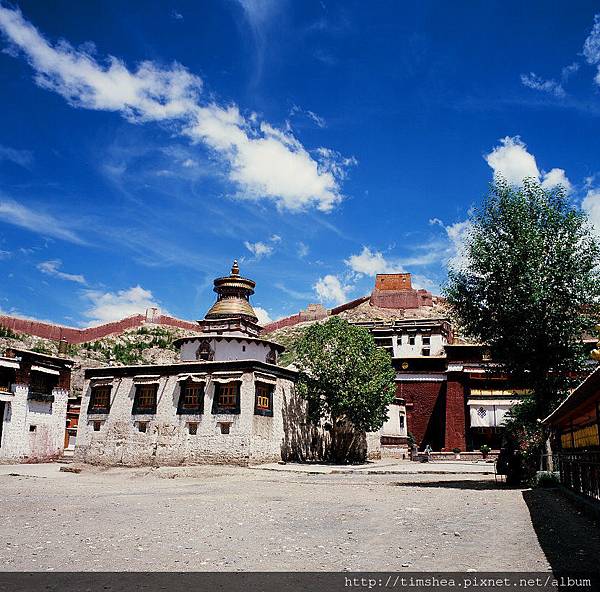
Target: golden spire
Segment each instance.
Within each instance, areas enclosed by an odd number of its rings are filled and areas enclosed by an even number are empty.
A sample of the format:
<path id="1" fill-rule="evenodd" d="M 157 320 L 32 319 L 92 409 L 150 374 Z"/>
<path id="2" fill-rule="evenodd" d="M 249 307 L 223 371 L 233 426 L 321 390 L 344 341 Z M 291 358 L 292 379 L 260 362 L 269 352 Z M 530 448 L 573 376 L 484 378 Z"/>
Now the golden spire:
<path id="1" fill-rule="evenodd" d="M 234 260 L 229 276 L 221 277 L 214 280 L 214 290 L 218 295 L 217 300 L 209 310 L 204 318 L 209 319 L 242 317 L 255 323 L 258 321 L 256 314 L 249 302 L 249 297 L 254 293 L 255 281 L 239 276 L 239 268 L 237 260 Z"/>

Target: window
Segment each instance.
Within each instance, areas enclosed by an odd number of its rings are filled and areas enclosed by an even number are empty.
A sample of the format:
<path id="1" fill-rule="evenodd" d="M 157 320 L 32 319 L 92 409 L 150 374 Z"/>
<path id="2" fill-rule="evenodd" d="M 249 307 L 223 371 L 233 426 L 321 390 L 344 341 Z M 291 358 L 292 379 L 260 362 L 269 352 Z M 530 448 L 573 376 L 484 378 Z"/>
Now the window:
<path id="1" fill-rule="evenodd" d="M 221 434 L 226 434 L 224 435 L 230 434 L 230 429 L 231 423 L 227 422 L 220 422 L 219 425 Z"/>
<path id="2" fill-rule="evenodd" d="M 204 383 L 194 382 L 189 379 L 180 384 L 180 394 L 177 413 L 182 414 L 202 414 L 204 409 Z"/>
<path id="3" fill-rule="evenodd" d="M 188 433 L 191 435 L 196 435 L 197 433 L 198 423 L 194 422 L 190 422 L 189 424 L 188 422 Z"/>
<path id="4" fill-rule="evenodd" d="M 214 358 L 214 351 L 211 349 L 209 341 L 203 341 L 198 348 L 196 354 L 196 359 L 199 360 L 212 361 Z"/>
<path id="5" fill-rule="evenodd" d="M 32 432 L 36 432 L 37 426 L 35 425 L 30 425 L 29 427 L 29 431 Z"/>
<path id="6" fill-rule="evenodd" d="M 11 386 L 14 381 L 15 374 L 14 370 L 7 368 L 0 368 L 0 391 L 5 392 L 11 392 Z"/>
<path id="7" fill-rule="evenodd" d="M 277 363 L 277 353 L 275 349 L 271 349 L 268 353 L 266 357 L 266 363 L 274 365 L 278 364 Z"/>
<path id="8" fill-rule="evenodd" d="M 409 335 L 408 337 L 408 341 L 409 345 L 415 345 L 415 335 Z"/>
<path id="9" fill-rule="evenodd" d="M 98 421 L 94 421 L 93 424 L 93 431 L 97 431 L 96 432 L 100 431 L 101 425 L 102 422 Z"/>
<path id="10" fill-rule="evenodd" d="M 110 409 L 110 399 L 112 386 L 108 385 L 97 386 L 92 386 L 91 391 L 90 400 L 88 408 L 88 414 L 94 414 L 109 413 Z"/>
<path id="11" fill-rule="evenodd" d="M 149 422 L 143 421 L 141 422 L 137 422 L 139 432 L 144 433 L 148 432 L 147 431 L 147 427 Z"/>
<path id="12" fill-rule="evenodd" d="M 405 415 L 401 414 L 399 416 L 399 426 L 402 430 L 405 426 Z"/>
<path id="13" fill-rule="evenodd" d="M 132 413 L 135 414 L 156 414 L 158 384 L 136 384 L 136 389 Z"/>
<path id="14" fill-rule="evenodd" d="M 52 392 L 58 381 L 58 377 L 40 372 L 32 370 L 31 375 L 28 399 L 29 398 L 35 400 L 53 402 L 54 398 Z"/>
<path id="15" fill-rule="evenodd" d="M 425 345 L 430 345 L 430 336 L 425 336 L 425 334 L 422 338 L 422 344 Z"/>
<path id="16" fill-rule="evenodd" d="M 257 382 L 255 390 L 255 409 L 254 411 L 255 415 L 273 416 L 273 394 L 274 386 L 272 385 Z"/>
<path id="17" fill-rule="evenodd" d="M 425 356 L 429 356 L 430 354 L 430 349 L 427 347 L 422 349 L 422 355 Z"/>
<path id="18" fill-rule="evenodd" d="M 217 414 L 221 413 L 238 414 L 240 413 L 240 382 L 229 382 L 227 383 L 215 383 L 215 393 L 213 403 L 213 413 Z"/>

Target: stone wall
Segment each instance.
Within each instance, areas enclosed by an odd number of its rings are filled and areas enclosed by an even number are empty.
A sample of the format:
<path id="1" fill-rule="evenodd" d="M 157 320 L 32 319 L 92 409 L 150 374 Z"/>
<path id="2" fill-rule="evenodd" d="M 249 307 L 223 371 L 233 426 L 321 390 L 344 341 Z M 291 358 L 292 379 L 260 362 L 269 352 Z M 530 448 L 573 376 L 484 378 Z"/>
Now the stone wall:
<path id="1" fill-rule="evenodd" d="M 155 415 L 131 415 L 135 390 L 133 377 L 123 377 L 114 380 L 110 413 L 105 415 L 87 413 L 91 386 L 87 380 L 83 398 L 75 455 L 77 460 L 93 464 L 138 466 L 145 465 L 169 465 L 219 463 L 247 465 L 252 463 L 275 462 L 281 459 L 281 450 L 284 437 L 281 419 L 283 400 L 291 396 L 292 381 L 277 377 L 273 398 L 273 417 L 254 415 L 255 389 L 255 377 L 253 372 L 245 372 L 241 375 L 240 414 L 211 414 L 215 389 L 213 380 L 208 380 L 205 388 L 204 413 L 200 415 L 177 415 L 177 406 L 180 388 L 176 376 L 164 376 L 159 379 L 157 410 Z M 146 433 L 140 432 L 136 424 L 141 421 L 148 421 Z M 191 435 L 187 427 L 190 422 L 197 423 L 197 434 Z M 230 423 L 229 434 L 221 433 L 220 423 Z M 94 422 L 101 422 L 99 431 L 94 431 Z"/>
<path id="2" fill-rule="evenodd" d="M 45 462 L 58 458 L 63 454 L 68 396 L 68 391 L 62 388 L 57 388 L 53 390 L 54 401 L 52 403 L 32 400 L 28 400 L 28 385 L 16 384 L 13 387 L 14 398 L 9 402 L 5 402 L 4 420 L 0 450 L 0 462 Z"/>
<path id="3" fill-rule="evenodd" d="M 165 315 L 147 312 L 145 315 L 139 314 L 118 321 L 104 324 L 89 328 L 81 329 L 37 321 L 23 319 L 5 315 L 0 315 L 0 325 L 16 332 L 56 341 L 63 339 L 69 343 L 76 344 L 97 340 L 109 335 L 123 333 L 125 330 L 140 327 L 148 323 L 163 325 L 192 330 L 198 330 L 198 325 L 194 322 L 186 321 Z"/>

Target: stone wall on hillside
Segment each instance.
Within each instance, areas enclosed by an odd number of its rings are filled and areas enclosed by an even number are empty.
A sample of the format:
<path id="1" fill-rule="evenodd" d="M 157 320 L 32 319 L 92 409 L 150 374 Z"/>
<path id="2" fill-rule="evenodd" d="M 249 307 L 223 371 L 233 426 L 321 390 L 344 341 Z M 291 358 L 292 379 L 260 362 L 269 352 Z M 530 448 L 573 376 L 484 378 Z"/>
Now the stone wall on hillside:
<path id="1" fill-rule="evenodd" d="M 145 314 L 134 315 L 121 320 L 92 327 L 80 329 L 49 323 L 4 315 L 0 315 L 0 325 L 17 333 L 21 333 L 55 341 L 64 340 L 72 344 L 78 344 L 93 341 L 110 335 L 122 333 L 128 329 L 140 327 L 146 324 L 166 325 L 183 329 L 198 330 L 198 325 L 194 322 L 186 321 L 156 312 L 156 309 L 148 309 Z"/>

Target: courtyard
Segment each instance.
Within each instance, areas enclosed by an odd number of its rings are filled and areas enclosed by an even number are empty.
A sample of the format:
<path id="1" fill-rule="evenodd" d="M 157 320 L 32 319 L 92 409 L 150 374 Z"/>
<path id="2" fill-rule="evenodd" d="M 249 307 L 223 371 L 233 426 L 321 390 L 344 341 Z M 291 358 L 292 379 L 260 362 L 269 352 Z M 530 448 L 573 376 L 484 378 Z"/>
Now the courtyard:
<path id="1" fill-rule="evenodd" d="M 460 463 L 428 473 L 414 471 L 415 463 L 396 463 L 395 467 L 341 472 L 280 467 L 276 470 L 222 466 L 166 468 L 108 469 L 86 468 L 79 474 L 59 470 L 71 464 L 0 465 L 0 542 L 2 570 L 69 571 L 307 571 L 448 570 L 507 571 L 586 570 L 600 557 L 600 532 L 599 525 L 555 490 L 511 489 L 496 482 L 486 469 L 457 472 Z"/>

